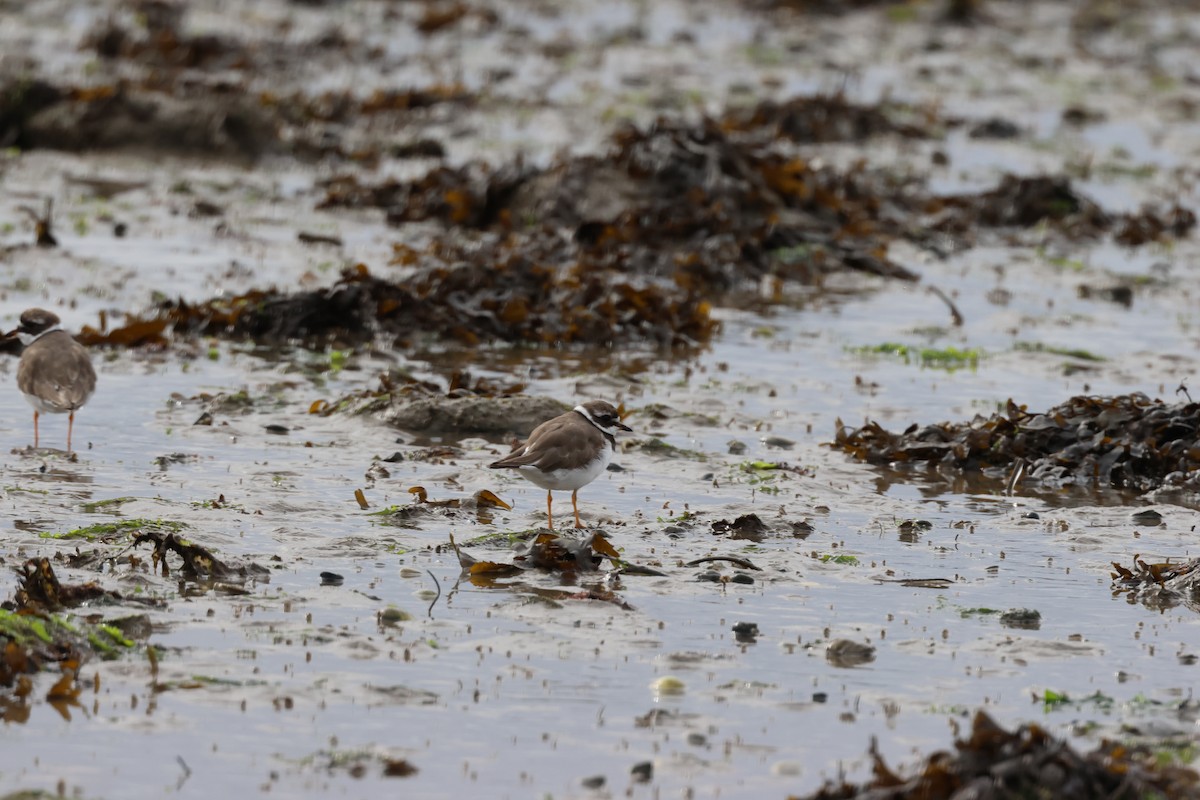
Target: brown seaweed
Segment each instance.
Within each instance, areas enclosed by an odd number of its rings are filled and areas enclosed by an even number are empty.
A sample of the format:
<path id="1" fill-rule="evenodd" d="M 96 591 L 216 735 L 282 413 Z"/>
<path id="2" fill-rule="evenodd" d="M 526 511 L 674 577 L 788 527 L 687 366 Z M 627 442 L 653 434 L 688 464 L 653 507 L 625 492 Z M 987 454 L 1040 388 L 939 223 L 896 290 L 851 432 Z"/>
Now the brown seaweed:
<path id="1" fill-rule="evenodd" d="M 873 778 L 860 786 L 846 782 L 828 783 L 816 792 L 802 796 L 792 796 L 791 800 L 949 800 L 953 798 L 977 798 L 981 800 L 1015 800 L 1019 798 L 1072 798 L 1076 800 L 1107 800 L 1114 798 L 1166 797 L 1175 799 L 1200 798 L 1200 775 L 1188 767 L 1160 766 L 1150 748 L 1105 741 L 1088 753 L 1080 753 L 1069 743 L 1056 738 L 1036 723 L 1022 725 L 1012 732 L 1004 729 L 982 710 L 975 712 L 968 737 L 954 741 L 954 752 L 938 751 L 928 756 L 911 777 L 904 778 L 885 764 L 876 743 L 872 741 Z"/>
<path id="2" fill-rule="evenodd" d="M 1200 424 L 1200 403 L 1168 404 L 1137 393 L 1113 397 L 1077 396 L 1041 414 L 1009 401 L 1004 411 L 963 423 L 915 424 L 900 433 L 892 433 L 873 421 L 853 430 L 839 420 L 833 446 L 865 462 L 880 465 L 934 467 L 943 472 L 982 472 L 1013 487 L 1030 483 L 1057 485 L 1072 484 L 1147 492 L 1166 485 L 1194 490 L 1200 477 L 1200 447 L 1195 443 Z"/>

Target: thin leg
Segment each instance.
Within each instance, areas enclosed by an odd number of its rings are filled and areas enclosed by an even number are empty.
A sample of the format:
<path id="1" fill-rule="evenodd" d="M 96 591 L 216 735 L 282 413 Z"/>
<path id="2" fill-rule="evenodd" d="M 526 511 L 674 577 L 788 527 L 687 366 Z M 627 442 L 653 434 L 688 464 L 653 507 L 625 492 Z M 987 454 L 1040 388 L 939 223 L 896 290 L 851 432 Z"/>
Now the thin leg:
<path id="1" fill-rule="evenodd" d="M 38 410 L 34 410 L 33 416 L 35 437 L 34 447 L 35 451 L 38 448 L 39 442 L 38 426 L 39 414 Z"/>
<path id="2" fill-rule="evenodd" d="M 74 411 L 69 412 L 69 420 L 67 444 L 67 450 L 68 456 L 71 452 L 71 442 L 73 429 Z"/>
<path id="3" fill-rule="evenodd" d="M 552 500 L 552 492 L 548 489 L 547 496 L 547 503 L 548 525 L 549 529 L 553 530 L 552 514 L 551 510 Z"/>
<path id="4" fill-rule="evenodd" d="M 585 527 L 580 520 L 577 504 L 577 490 L 572 491 L 572 501 L 575 518 L 575 525 L 576 529 Z"/>

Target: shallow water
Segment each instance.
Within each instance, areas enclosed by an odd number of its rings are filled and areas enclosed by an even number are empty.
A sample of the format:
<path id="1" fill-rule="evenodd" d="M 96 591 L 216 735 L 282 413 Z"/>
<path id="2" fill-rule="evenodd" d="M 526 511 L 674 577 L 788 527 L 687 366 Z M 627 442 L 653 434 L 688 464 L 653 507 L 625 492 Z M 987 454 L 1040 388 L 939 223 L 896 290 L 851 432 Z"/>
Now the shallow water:
<path id="1" fill-rule="evenodd" d="M 822 290 L 789 288 L 783 304 L 719 312 L 723 333 L 694 359 L 634 348 L 612 353 L 352 353 L 339 371 L 329 353 L 256 353 L 250 346 L 198 341 L 165 353 L 96 353 L 101 389 L 77 418 L 78 463 L 52 453 L 29 454 L 32 414 L 14 387 L 15 360 L 0 362 L 0 439 L 10 443 L 2 472 L 12 523 L 0 552 L 7 564 L 93 545 L 38 537 L 120 517 L 183 521 L 187 536 L 234 562 L 256 561 L 271 572 L 242 595 L 192 588 L 127 565 L 62 575 L 168 601 L 149 613 L 160 658 L 156 678 L 144 653 L 84 666 L 86 690 L 67 719 L 39 700 L 26 721 L 0 727 L 0 771 L 6 785 L 102 798 L 145 787 L 179 798 L 261 791 L 290 796 L 493 796 L 765 797 L 807 791 L 844 771 L 864 777 L 871 736 L 892 765 L 944 748 L 979 706 L 1007 725 L 1035 720 L 1068 737 L 1091 721 L 1111 735 L 1125 722 L 1196 740 L 1195 719 L 1173 705 L 1190 698 L 1199 621 L 1185 608 L 1156 612 L 1111 595 L 1109 562 L 1196 556 L 1192 497 L 1154 503 L 1166 522 L 1146 530 L 1130 514 L 1155 499 L 1050 487 L 1009 497 L 993 486 L 870 469 L 826 448 L 837 423 L 875 419 L 892 429 L 989 413 L 1009 398 L 1041 410 L 1077 394 L 1141 391 L 1167 400 L 1196 370 L 1195 241 L 1133 251 L 1100 242 L 1059 254 L 1049 236 L 1046 249 L 1000 241 L 940 260 L 898 244 L 892 257 L 924 274 L 921 286 L 834 277 Z M 5 220 L 53 186 L 61 248 L 13 250 L 0 259 L 0 325 L 35 303 L 59 309 L 68 328 L 97 324 L 99 311 L 145 310 L 159 293 L 193 300 L 265 286 L 325 286 L 342 265 L 361 260 L 384 274 L 392 243 L 417 233 L 386 228 L 376 214 L 314 210 L 326 168 L 271 162 L 248 171 L 194 162 L 35 152 L 9 156 L 0 170 Z M 506 5 L 540 41 L 574 37 L 579 64 L 530 53 L 507 92 L 541 92 L 515 125 L 508 107 L 475 109 L 451 156 L 598 148 L 612 114 L 644 120 L 659 109 L 622 76 L 653 72 L 667 90 L 718 108 L 750 79 L 792 92 L 830 85 L 872 43 L 897 60 L 928 38 L 925 23 L 888 27 L 872 13 L 789 28 L 724 3 L 702 8 L 624 6 L 611 18 Z M 307 414 L 312 403 L 372 387 L 390 365 L 437 379 L 465 361 L 475 376 L 528 379 L 530 394 L 624 400 L 634 430 L 619 466 L 580 493 L 581 512 L 636 564 L 656 566 L 665 577 L 530 574 L 481 586 L 462 578 L 449 536 L 477 558 L 506 559 L 504 546 L 471 539 L 542 524 L 542 491 L 485 467 L 508 443 L 467 439 L 461 459 L 386 463 L 387 478 L 367 475 L 378 460 L 428 443 L 363 416 Z M 978 68 L 951 57 L 991 28 L 945 31 L 951 54 L 929 50 L 900 67 L 864 68 L 852 88 L 869 99 L 889 89 L 963 114 L 999 113 L 1033 125 L 1038 139 L 987 143 L 951 134 L 944 144 L 879 145 L 879 159 L 900 163 L 942 146 L 954 166 L 934 182 L 948 192 L 991 185 L 999 170 L 1056 169 L 1090 147 L 1102 163 L 1119 147 L 1160 170 L 1142 178 L 1113 171 L 1078 186 L 1113 213 L 1171 195 L 1195 209 L 1194 187 L 1168 172 L 1194 156 L 1194 145 L 1172 132 L 1173 96 L 1141 106 L 1136 91 L 1152 81 L 1135 65 L 1114 66 L 1111 120 L 1079 137 L 1062 135 L 1045 111 L 1089 87 L 1097 64 L 1068 58 L 1058 85 L 1012 69 L 984 97 L 976 76 L 1016 57 L 998 44 Z M 464 498 L 487 487 L 515 505 L 486 524 L 467 511 L 424 518 L 417 529 L 387 525 L 373 511 L 410 502 L 416 484 L 434 499 Z M 406 68 L 428 78 L 428 60 L 463 44 L 411 35 L 387 40 L 389 59 L 326 76 L 331 83 L 361 75 L 386 83 L 385 67 L 428 45 Z M 949 371 L 861 350 L 886 342 L 981 350 L 977 365 Z M 294 13 L 299 32 L 378 19 L 374 3 L 301 11 L 264 3 L 261 18 Z M 774 533 L 758 543 L 713 534 L 712 522 L 751 512 L 768 522 L 811 522 L 807 539 Z M 135 177 L 148 185 L 100 203 L 64 179 L 77 174 Z M 708 555 L 745 557 L 761 568 L 748 585 L 697 580 L 709 568 L 731 577 L 731 564 L 684 565 Z M 875 660 L 849 669 L 826 660 L 825 645 L 839 638 L 875 645 Z M 998 26 L 1030 36 L 1062 11 L 1039 5 L 1031 20 L 997 2 Z M 456 64 L 469 80 L 501 58 L 503 30 Z M 1078 286 L 1107 286 L 1137 278 L 1132 307 L 1079 297 Z M 250 407 L 217 406 L 211 427 L 193 424 L 208 406 L 197 395 L 246 391 Z M 991 610 L 1038 609 L 1040 629 L 1006 629 Z M 1095 352 L 1100 363 L 1014 349 L 1019 342 Z M 341 250 L 299 245 L 297 230 L 337 231 Z M 225 206 L 224 220 L 190 218 L 187 212 L 198 195 Z M 754 476 L 740 465 L 761 458 L 808 469 Z M 43 446 L 62 447 L 66 419 L 42 417 Z M 639 449 L 652 436 L 694 453 L 668 459 Z M 633 608 L 565 595 L 583 588 L 611 590 Z M 418 771 L 407 778 L 383 778 L 383 759 L 407 759 Z M 1109 700 L 1044 707 L 1044 690 Z M 966 323 L 957 329 L 929 284 L 951 295 Z M 651 35 L 599 44 L 636 19 Z M 667 675 L 682 680 L 682 695 L 657 695 L 651 684 Z M 414 618 L 384 627 L 376 615 L 394 603 Z M 0 236 L 5 247 L 30 240 L 30 227 L 17 223 Z M 917 72 L 935 58 L 961 65 L 956 74 Z M 757 642 L 737 642 L 733 625 L 757 623 Z M 631 783 L 631 766 L 653 761 L 651 782 Z M 131 222 L 127 238 L 113 237 L 107 214 Z M 226 5 L 216 2 L 195 24 L 216 25 Z M 652 421 L 645 410 L 660 402 L 680 415 Z M 25 23 L 47 39 L 49 19 L 24 14 Z M 897 580 L 938 578 L 946 588 L 915 588 Z M 699 45 L 673 43 L 671 28 L 687 28 Z M 343 574 L 342 586 L 320 586 L 321 571 Z M 0 572 L 0 593 L 9 598 L 17 580 Z M 69 73 L 78 57 L 43 58 Z M 909 518 L 931 523 L 915 534 L 898 526 Z M 1056 46 L 1061 32 L 1045 26 L 1043 45 Z M 99 608 L 108 617 L 143 608 Z M 101 510 L 84 504 L 127 497 Z"/>

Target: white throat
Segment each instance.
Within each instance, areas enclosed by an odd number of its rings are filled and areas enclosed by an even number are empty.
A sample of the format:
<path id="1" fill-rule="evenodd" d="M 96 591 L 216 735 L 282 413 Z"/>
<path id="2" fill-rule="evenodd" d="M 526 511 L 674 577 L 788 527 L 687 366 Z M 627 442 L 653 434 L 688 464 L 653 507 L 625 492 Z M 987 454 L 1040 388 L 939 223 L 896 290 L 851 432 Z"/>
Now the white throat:
<path id="1" fill-rule="evenodd" d="M 578 405 L 573 410 L 583 415 L 591 424 L 604 433 L 615 437 L 617 430 L 606 427 L 598 422 L 583 405 Z"/>
<path id="2" fill-rule="evenodd" d="M 61 325 L 55 325 L 35 335 L 24 332 L 18 332 L 18 337 L 26 348 L 42 337 L 50 333 L 62 330 Z"/>

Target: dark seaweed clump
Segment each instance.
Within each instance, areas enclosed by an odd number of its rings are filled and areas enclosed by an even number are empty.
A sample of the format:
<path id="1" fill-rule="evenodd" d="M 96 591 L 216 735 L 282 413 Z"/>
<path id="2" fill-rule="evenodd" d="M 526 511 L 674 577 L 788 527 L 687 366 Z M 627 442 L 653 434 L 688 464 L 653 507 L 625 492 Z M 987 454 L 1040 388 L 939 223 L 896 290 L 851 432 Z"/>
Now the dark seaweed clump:
<path id="1" fill-rule="evenodd" d="M 1194 770 L 1175 766 L 1159 766 L 1151 749 L 1105 741 L 1090 753 L 1079 753 L 1069 744 L 1052 736 L 1037 724 L 1022 725 L 1013 732 L 1003 729 L 983 711 L 976 711 L 969 737 L 955 742 L 955 752 L 938 752 L 928 757 L 915 776 L 904 779 L 888 768 L 873 745 L 874 777 L 867 785 L 829 784 L 802 800 L 849 800 L 856 798 L 875 800 L 948 800 L 952 798 L 974 798 L 980 800 L 1015 800 L 1019 798 L 1069 798 L 1073 800 L 1101 800 L 1158 797 L 1180 799 L 1200 798 L 1200 778 Z"/>
<path id="2" fill-rule="evenodd" d="M 936 466 L 940 471 L 982 471 L 1016 483 L 1023 479 L 1058 485 L 1073 484 L 1147 492 L 1166 485 L 1195 488 L 1200 461 L 1197 433 L 1200 428 L 1200 403 L 1167 404 L 1137 393 L 1114 397 L 1077 396 L 1045 412 L 1035 414 L 1009 400 L 1005 411 L 963 423 L 943 423 L 921 427 L 915 424 L 901 433 L 891 433 L 874 421 L 854 430 L 839 422 L 833 446 L 871 464 Z"/>
<path id="3" fill-rule="evenodd" d="M 478 163 L 436 169 L 417 181 L 389 181 L 369 187 L 348 176 L 329 183 L 325 206 L 382 207 L 393 225 L 434 219 L 449 228 L 503 233 L 518 247 L 551 231 L 570 234 L 559 257 L 595 269 L 670 281 L 686 291 L 721 293 L 750 285 L 767 275 L 812 283 L 824 273 L 849 268 L 912 281 L 918 276 L 887 258 L 887 241 L 907 229 L 905 183 L 861 165 L 844 171 L 776 151 L 770 144 L 784 114 L 763 111 L 762 124 L 771 128 L 772 136 L 741 135 L 715 119 L 691 123 L 662 119 L 647 129 L 626 127 L 614 133 L 611 151 L 603 156 L 568 157 L 543 170 L 514 164 L 494 170 Z M 827 126 L 857 125 L 865 113 L 848 104 L 827 107 L 821 116 Z M 799 116 L 794 102 L 787 118 Z"/>
<path id="4" fill-rule="evenodd" d="M 277 343 L 286 342 L 354 344 L 387 334 L 399 345 L 426 338 L 449 339 L 472 345 L 484 341 L 607 344 L 630 340 L 657 342 L 664 345 L 688 345 L 707 340 L 715 328 L 708 303 L 696 293 L 676 293 L 629 275 L 617 278 L 576 265 L 559 272 L 557 265 L 544 263 L 534 252 L 516 252 L 504 241 L 494 241 L 472 252 L 443 248 L 431 253 L 399 252 L 398 259 L 415 258 L 421 265 L 409 278 L 397 282 L 375 276 L 361 266 L 343 271 L 340 281 L 327 289 L 293 294 L 270 290 L 196 303 L 165 301 L 150 316 L 129 315 L 124 324 L 108 332 L 85 327 L 77 338 L 86 345 L 165 346 L 174 334 L 197 334 Z"/>

